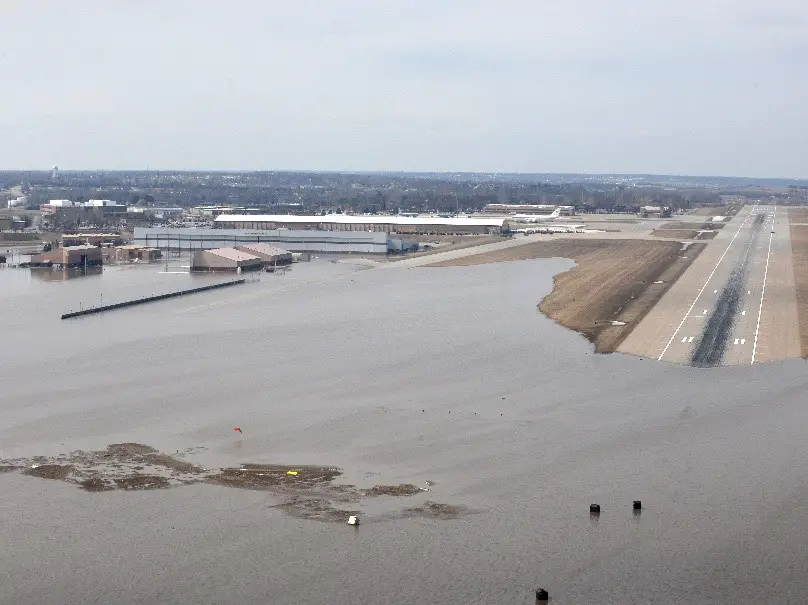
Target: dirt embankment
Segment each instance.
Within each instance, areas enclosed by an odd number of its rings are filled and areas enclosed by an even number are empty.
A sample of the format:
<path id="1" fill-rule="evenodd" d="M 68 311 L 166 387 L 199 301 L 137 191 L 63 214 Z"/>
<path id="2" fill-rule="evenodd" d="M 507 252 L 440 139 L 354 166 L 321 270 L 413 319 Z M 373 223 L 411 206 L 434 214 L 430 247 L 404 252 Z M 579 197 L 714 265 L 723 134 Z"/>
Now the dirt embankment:
<path id="1" fill-rule="evenodd" d="M 665 241 L 606 239 L 561 239 L 525 245 L 438 263 L 431 266 L 464 266 L 513 260 L 561 257 L 573 259 L 577 264 L 575 268 L 554 277 L 554 290 L 538 305 L 541 311 L 559 323 L 586 336 L 600 353 L 613 352 L 704 248 L 706 244 L 690 244 L 683 254 L 681 242 Z"/>
<path id="2" fill-rule="evenodd" d="M 681 229 L 660 229 L 652 231 L 651 235 L 655 237 L 674 239 L 672 238 L 688 240 L 707 240 L 714 239 L 717 234 L 715 231 L 701 231 Z"/>
<path id="3" fill-rule="evenodd" d="M 690 229 L 657 229 L 650 234 L 655 237 L 666 238 L 675 238 L 692 240 L 693 239 L 697 239 L 699 235 L 699 231 Z"/>
<path id="4" fill-rule="evenodd" d="M 740 204 L 731 204 L 732 205 L 702 207 L 696 210 L 691 214 L 701 216 L 729 216 L 727 217 L 735 216 L 743 206 Z"/>
<path id="5" fill-rule="evenodd" d="M 801 354 L 803 358 L 808 358 L 808 226 L 794 223 L 808 223 L 808 209 L 800 208 L 796 209 L 789 209 L 790 231 L 793 264 L 801 345 Z"/>
<path id="6" fill-rule="evenodd" d="M 392 260 L 399 260 L 403 258 L 413 258 L 451 251 L 465 249 L 486 244 L 501 242 L 509 238 L 505 236 L 490 235 L 442 236 L 435 236 L 413 235 L 402 234 L 401 238 L 420 242 L 423 246 L 430 246 L 423 250 L 399 256 L 393 257 Z"/>
<path id="7" fill-rule="evenodd" d="M 727 223 L 710 221 L 701 223 L 676 221 L 670 221 L 662 224 L 655 229 L 658 230 L 719 230 Z"/>

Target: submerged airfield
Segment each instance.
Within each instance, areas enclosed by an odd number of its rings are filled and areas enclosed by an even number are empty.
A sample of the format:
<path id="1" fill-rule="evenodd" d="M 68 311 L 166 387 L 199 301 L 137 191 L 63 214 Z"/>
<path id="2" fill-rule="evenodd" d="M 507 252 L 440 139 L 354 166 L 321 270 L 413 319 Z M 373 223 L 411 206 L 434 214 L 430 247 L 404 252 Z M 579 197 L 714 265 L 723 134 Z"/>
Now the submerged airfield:
<path id="1" fill-rule="evenodd" d="M 392 262 L 321 258 L 245 285 L 67 321 L 58 316 L 79 305 L 208 284 L 214 277 L 162 272 L 159 267 L 120 268 L 65 282 L 40 280 L 18 270 L 0 271 L 0 311 L 6 319 L 0 355 L 0 509 L 0 539 L 9 546 L 0 574 L 18 580 L 0 585 L 0 603 L 299 603 L 347 605 L 358 603 L 534 603 L 536 587 L 548 588 L 553 603 L 803 603 L 808 589 L 808 513 L 802 504 L 808 491 L 804 396 L 808 383 L 802 358 L 764 363 L 798 349 L 793 340 L 799 321 L 807 220 L 793 210 L 752 206 L 741 209 L 719 229 L 704 228 L 704 216 L 645 222 L 628 217 L 585 218 L 596 233 L 522 237 Z M 792 333 L 779 326 L 789 307 L 797 310 Z M 628 355 L 618 353 L 636 340 L 641 348 Z M 361 516 L 360 527 L 346 525 L 348 514 Z M 589 504 L 599 503 L 601 515 L 590 518 Z M 619 354 L 593 355 L 599 347 Z"/>

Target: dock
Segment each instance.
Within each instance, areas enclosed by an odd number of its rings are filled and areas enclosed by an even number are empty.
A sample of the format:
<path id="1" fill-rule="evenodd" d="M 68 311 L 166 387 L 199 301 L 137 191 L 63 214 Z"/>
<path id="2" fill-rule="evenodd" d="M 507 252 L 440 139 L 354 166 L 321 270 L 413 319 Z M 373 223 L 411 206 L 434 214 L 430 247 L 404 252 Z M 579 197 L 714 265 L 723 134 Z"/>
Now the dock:
<path id="1" fill-rule="evenodd" d="M 78 311 L 70 312 L 61 315 L 61 320 L 90 315 L 108 311 L 125 308 L 167 299 L 233 286 L 245 283 L 245 279 L 240 279 L 232 281 L 220 283 L 174 292 L 159 295 L 151 296 L 123 302 L 99 306 L 89 308 Z"/>

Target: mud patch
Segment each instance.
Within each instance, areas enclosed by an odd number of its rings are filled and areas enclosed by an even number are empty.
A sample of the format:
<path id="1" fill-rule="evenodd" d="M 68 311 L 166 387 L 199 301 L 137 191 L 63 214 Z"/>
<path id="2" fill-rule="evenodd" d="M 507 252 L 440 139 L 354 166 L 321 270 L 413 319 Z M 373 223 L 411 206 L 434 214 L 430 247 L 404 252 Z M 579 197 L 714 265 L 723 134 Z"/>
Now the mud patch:
<path id="1" fill-rule="evenodd" d="M 110 491 L 116 489 L 115 484 L 100 477 L 92 477 L 78 481 L 79 486 L 86 491 L 93 492 L 97 492 Z"/>
<path id="2" fill-rule="evenodd" d="M 114 481 L 118 489 L 135 490 L 158 489 L 164 489 L 171 486 L 170 482 L 164 477 L 153 475 L 144 475 L 137 474 L 116 479 Z"/>
<path id="3" fill-rule="evenodd" d="M 300 489 L 330 484 L 334 479 L 341 475 L 340 469 L 325 467 L 309 466 L 295 467 L 276 465 L 246 464 L 239 468 L 224 469 L 219 473 L 210 476 L 206 479 L 210 482 L 231 487 L 237 487 L 246 489 L 263 490 L 276 487 L 283 487 Z"/>
<path id="4" fill-rule="evenodd" d="M 361 514 L 356 510 L 346 510 L 339 507 L 339 502 L 324 498 L 315 498 L 293 497 L 288 501 L 274 507 L 283 511 L 293 517 L 332 523 L 347 523 L 349 516 Z"/>
<path id="5" fill-rule="evenodd" d="M 378 485 L 368 490 L 363 490 L 362 494 L 366 496 L 395 496 L 399 497 L 404 496 L 410 496 L 419 493 L 424 490 L 412 484 L 403 484 L 395 486 L 382 486 Z"/>
<path id="6" fill-rule="evenodd" d="M 118 489 L 155 489 L 199 482 L 206 470 L 182 460 L 159 452 L 150 446 L 134 443 L 110 444 L 104 451 L 77 451 L 52 457 L 37 457 L 27 460 L 1 460 L 0 464 L 9 468 L 8 473 L 19 468 L 26 475 L 43 478 L 62 480 L 74 484 L 87 491 L 96 492 Z"/>
<path id="7" fill-rule="evenodd" d="M 405 509 L 406 516 L 416 516 L 446 520 L 452 520 L 464 515 L 473 514 L 474 511 L 461 506 L 445 504 L 432 501 L 427 501 L 422 506 Z"/>
<path id="8" fill-rule="evenodd" d="M 278 503 L 272 506 L 294 517 L 332 523 L 345 523 L 351 515 L 360 515 L 359 504 L 364 498 L 387 497 L 391 498 L 410 497 L 428 490 L 411 483 L 396 485 L 378 485 L 368 488 L 332 483 L 342 475 L 342 469 L 324 466 L 246 463 L 234 468 L 206 469 L 179 458 L 199 449 L 188 450 L 176 456 L 164 454 L 149 446 L 135 443 L 118 443 L 98 451 L 77 451 L 52 457 L 36 457 L 28 459 L 0 460 L 0 472 L 18 472 L 35 477 L 65 481 L 89 492 L 156 490 L 197 483 L 268 492 Z M 389 519 L 416 515 L 450 519 L 466 512 L 463 508 L 428 502 L 419 507 L 401 509 Z M 426 486 L 435 484 L 427 480 Z"/>
<path id="9" fill-rule="evenodd" d="M 40 465 L 32 465 L 31 467 L 24 470 L 24 474 L 31 476 L 48 479 L 65 480 L 69 477 L 73 470 L 73 467 L 69 465 L 49 464 L 42 464 Z"/>

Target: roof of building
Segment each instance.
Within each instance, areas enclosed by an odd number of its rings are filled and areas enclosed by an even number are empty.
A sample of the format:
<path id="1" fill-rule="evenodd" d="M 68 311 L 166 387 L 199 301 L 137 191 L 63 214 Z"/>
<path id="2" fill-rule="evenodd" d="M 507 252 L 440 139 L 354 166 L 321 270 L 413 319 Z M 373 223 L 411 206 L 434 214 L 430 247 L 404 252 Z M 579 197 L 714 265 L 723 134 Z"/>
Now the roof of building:
<path id="1" fill-rule="evenodd" d="M 457 226 L 504 227 L 508 219 L 488 217 L 484 218 L 464 217 L 413 217 L 386 215 L 355 215 L 332 214 L 324 216 L 310 215 L 306 216 L 300 215 L 219 215 L 214 222 L 223 223 L 237 222 L 296 223 L 302 224 L 319 223 L 360 224 L 424 225 L 446 225 Z"/>
<path id="2" fill-rule="evenodd" d="M 217 248 L 215 249 L 206 250 L 205 252 L 217 255 L 234 261 L 261 260 L 260 257 L 237 250 L 234 248 Z"/>
<path id="3" fill-rule="evenodd" d="M 243 243 L 239 247 L 258 254 L 263 254 L 269 256 L 278 256 L 288 254 L 290 253 L 288 251 L 281 248 L 264 243 Z"/>
<path id="4" fill-rule="evenodd" d="M 85 244 L 70 246 L 64 246 L 62 249 L 70 251 L 86 250 L 90 249 L 95 250 L 102 250 L 95 245 Z"/>

